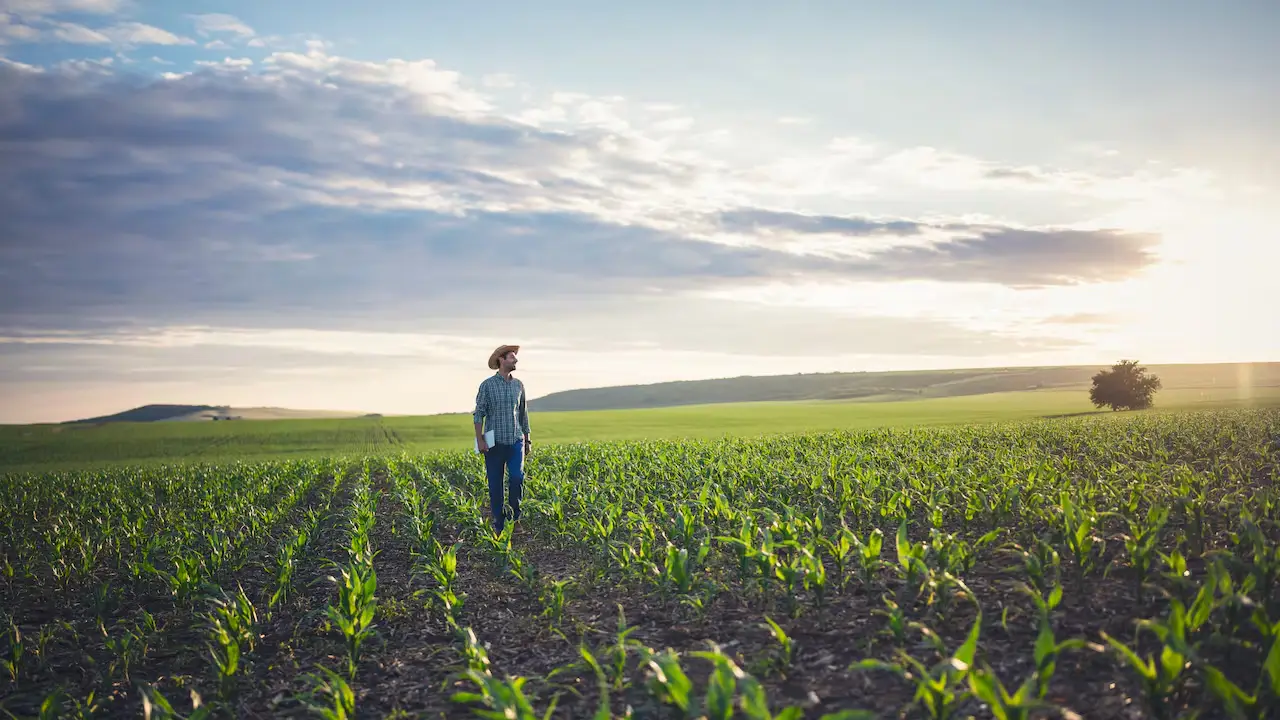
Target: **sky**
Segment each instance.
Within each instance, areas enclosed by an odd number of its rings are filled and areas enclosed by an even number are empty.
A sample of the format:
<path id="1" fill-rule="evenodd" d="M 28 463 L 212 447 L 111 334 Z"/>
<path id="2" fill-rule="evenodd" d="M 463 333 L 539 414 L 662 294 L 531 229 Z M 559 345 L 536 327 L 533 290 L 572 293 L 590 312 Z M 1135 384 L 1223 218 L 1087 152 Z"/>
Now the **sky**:
<path id="1" fill-rule="evenodd" d="M 0 423 L 57 422 L 159 403 L 289 407 L 408 414 L 469 411 L 497 344 L 521 344 L 519 374 L 532 398 L 570 388 L 758 374 L 1026 365 L 1280 360 L 1272 280 L 1280 260 L 1280 49 L 1280 3 L 1262 0 L 1029 3 L 1005 1 L 723 3 L 435 2 L 48 0 L 0 0 Z"/>

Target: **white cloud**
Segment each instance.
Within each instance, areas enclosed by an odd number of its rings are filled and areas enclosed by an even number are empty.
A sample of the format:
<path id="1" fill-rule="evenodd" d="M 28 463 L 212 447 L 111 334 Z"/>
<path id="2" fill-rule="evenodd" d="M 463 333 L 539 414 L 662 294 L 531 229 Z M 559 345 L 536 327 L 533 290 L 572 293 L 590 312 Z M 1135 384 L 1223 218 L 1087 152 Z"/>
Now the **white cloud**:
<path id="1" fill-rule="evenodd" d="M 189 16 L 194 20 L 197 34 L 203 37 L 207 37 L 214 34 L 230 34 L 245 39 L 256 37 L 255 30 L 234 15 L 216 13 Z"/>
<path id="2" fill-rule="evenodd" d="M 463 87 L 460 73 L 442 69 L 432 60 L 407 61 L 395 59 L 382 63 L 349 59 L 325 53 L 324 43 L 312 42 L 307 53 L 277 52 L 266 59 L 265 64 L 283 75 L 297 77 L 304 75 L 311 77 L 322 75 L 363 85 L 378 85 L 397 88 L 408 92 L 420 101 L 420 108 L 425 112 L 442 112 L 473 116 L 483 114 L 492 109 L 489 101 L 480 93 Z"/>
<path id="3" fill-rule="evenodd" d="M 39 36 L 39 30 L 23 23 L 15 16 L 0 12 L 0 45 L 10 40 L 15 40 L 20 42 L 33 40 Z"/>
<path id="4" fill-rule="evenodd" d="M 24 26 L 0 23 L 0 35 L 29 42 L 53 41 L 76 45 L 112 45 L 125 48 L 146 45 L 174 46 L 195 44 L 193 40 L 173 34 L 163 29 L 137 22 L 123 22 L 97 28 L 91 28 L 78 23 L 46 20 L 37 26 Z"/>
<path id="5" fill-rule="evenodd" d="M 125 45 L 191 45 L 195 43 L 192 39 L 176 35 L 166 30 L 142 23 L 136 22 L 123 22 L 101 30 L 115 43 Z"/>
<path id="6" fill-rule="evenodd" d="M 242 70 L 252 67 L 254 64 L 253 60 L 249 58 L 235 58 L 227 57 L 220 61 L 209 61 L 197 60 L 194 64 L 201 67 Z"/>
<path id="7" fill-rule="evenodd" d="M 23 17 L 34 18 L 56 14 L 72 12 L 90 14 L 109 15 L 118 12 L 123 6 L 123 0 L 5 0 L 0 7 L 0 11 L 6 11 Z"/>
<path id="8" fill-rule="evenodd" d="M 57 41 L 74 44 L 86 44 L 90 45 L 107 44 L 112 42 L 111 38 L 103 33 L 75 23 L 61 22 L 51 25 L 51 37 Z"/>

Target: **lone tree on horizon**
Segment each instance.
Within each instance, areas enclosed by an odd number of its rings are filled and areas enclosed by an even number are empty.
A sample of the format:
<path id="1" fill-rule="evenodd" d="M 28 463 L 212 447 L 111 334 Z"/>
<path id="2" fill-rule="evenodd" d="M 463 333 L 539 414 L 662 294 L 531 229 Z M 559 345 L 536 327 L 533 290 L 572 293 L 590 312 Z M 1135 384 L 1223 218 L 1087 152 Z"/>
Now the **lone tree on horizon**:
<path id="1" fill-rule="evenodd" d="M 1150 408 L 1154 394 L 1162 386 L 1159 377 L 1147 374 L 1147 369 L 1138 366 L 1138 361 L 1121 360 L 1110 369 L 1101 371 L 1093 376 L 1090 398 L 1096 407 L 1110 406 L 1112 410 L 1138 410 Z"/>

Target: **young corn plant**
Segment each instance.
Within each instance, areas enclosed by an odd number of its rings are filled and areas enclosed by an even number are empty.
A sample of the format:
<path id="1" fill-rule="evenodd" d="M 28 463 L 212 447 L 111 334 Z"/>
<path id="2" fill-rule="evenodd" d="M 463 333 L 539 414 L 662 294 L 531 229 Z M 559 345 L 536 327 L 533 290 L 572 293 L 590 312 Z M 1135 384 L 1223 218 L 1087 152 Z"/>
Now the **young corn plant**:
<path id="1" fill-rule="evenodd" d="M 836 578 L 836 585 L 838 590 L 843 590 L 848 582 L 847 569 L 857 547 L 857 537 L 847 526 L 841 526 L 834 539 L 823 537 L 818 540 L 821 547 L 825 549 L 833 564 Z"/>
<path id="2" fill-rule="evenodd" d="M 111 652 L 112 656 L 108 666 L 108 671 L 113 677 L 118 670 L 126 682 L 130 682 L 130 668 L 145 654 L 145 641 L 142 631 L 134 627 L 121 626 L 121 632 L 117 635 L 108 635 L 104 642 L 105 647 Z"/>
<path id="3" fill-rule="evenodd" d="M 1134 577 L 1134 592 L 1138 605 L 1143 604 L 1143 593 L 1150 570 L 1157 554 L 1156 544 L 1161 532 L 1169 518 L 1169 510 L 1166 506 L 1152 505 L 1145 518 L 1140 519 L 1124 518 L 1128 525 L 1128 532 L 1123 538 L 1125 549 Z"/>
<path id="4" fill-rule="evenodd" d="M 281 603 L 286 601 L 291 590 L 296 569 L 298 555 L 307 545 L 309 541 L 309 530 L 304 526 L 286 542 L 281 545 L 275 559 L 274 582 L 274 590 L 268 601 L 268 611 L 272 610 Z"/>
<path id="5" fill-rule="evenodd" d="M 801 720 L 804 716 L 804 709 L 798 706 L 786 707 L 775 714 L 770 705 L 765 689 L 756 678 L 743 670 L 718 647 L 714 646 L 709 650 L 692 652 L 692 656 L 711 661 L 714 668 L 707 682 L 705 695 L 701 705 L 701 718 L 708 720 L 731 720 L 737 717 L 743 717 L 749 720 Z M 853 710 L 821 715 L 820 720 L 869 720 L 876 717 L 875 713 Z"/>
<path id="6" fill-rule="evenodd" d="M 965 701 L 970 697 L 970 691 L 965 689 L 968 677 L 972 669 L 981 628 L 982 613 L 979 612 L 965 642 L 953 653 L 945 654 L 944 659 L 930 668 L 900 648 L 897 652 L 900 663 L 887 663 L 879 660 L 869 659 L 855 663 L 848 669 L 862 671 L 877 670 L 891 672 L 917 687 L 912 703 L 920 706 L 932 720 L 949 720 L 956 717 Z"/>
<path id="7" fill-rule="evenodd" d="M 353 563 L 340 571 L 340 577 L 330 576 L 330 580 L 338 586 L 338 604 L 326 607 L 326 615 L 341 634 L 346 646 L 348 676 L 354 680 L 363 644 L 373 634 L 375 625 L 377 576 L 372 564 Z"/>
<path id="8" fill-rule="evenodd" d="M 769 668 L 776 669 L 785 674 L 791 667 L 795 653 L 795 642 L 772 618 L 765 616 L 765 620 L 768 628 L 778 644 L 778 651 L 770 657 Z"/>
<path id="9" fill-rule="evenodd" d="M 225 700 L 234 695 L 236 678 L 240 671 L 242 657 L 254 649 L 257 637 L 256 627 L 258 620 L 255 607 L 240 587 L 235 596 L 219 598 L 213 601 L 214 608 L 207 617 L 212 641 L 208 646 L 211 658 L 218 675 L 220 693 Z"/>
<path id="10" fill-rule="evenodd" d="M 1053 630 L 1047 622 L 1042 622 L 1034 647 L 1035 672 L 1031 675 L 1035 682 L 1036 697 L 1042 699 L 1046 697 L 1056 670 L 1058 658 L 1066 650 L 1087 648 L 1090 644 L 1081 638 L 1070 638 L 1061 642 L 1057 641 Z"/>
<path id="11" fill-rule="evenodd" d="M 1023 682 L 1014 693 L 1010 693 L 989 665 L 984 665 L 970 672 L 967 679 L 970 689 L 975 697 L 985 703 L 996 720 L 1031 720 L 1033 713 L 1050 709 L 1056 706 L 1043 700 L 1037 693 L 1037 679 L 1034 673 Z"/>
<path id="12" fill-rule="evenodd" d="M 185 715 L 179 713 L 172 704 L 158 689 L 149 686 L 142 688 L 144 720 L 201 720 L 213 717 L 213 707 L 204 704 L 200 695 L 194 690 L 190 691 L 192 709 L 190 713 Z"/>
<path id="13" fill-rule="evenodd" d="M 744 518 L 736 535 L 728 536 L 716 536 L 714 539 L 733 549 L 738 561 L 738 574 L 739 580 L 746 580 L 755 576 L 758 572 L 758 565 L 757 558 L 759 554 L 755 547 L 756 530 L 752 520 L 749 516 Z"/>
<path id="14" fill-rule="evenodd" d="M 10 620 L 6 635 L 7 649 L 4 658 L 0 660 L 8 674 L 11 682 L 16 683 L 21 669 L 22 658 L 25 651 L 25 644 L 23 635 L 17 625 Z"/>
<path id="15" fill-rule="evenodd" d="M 1034 545 L 1029 548 L 1025 548 L 1015 543 L 1009 545 L 1006 550 L 1021 561 L 1023 571 L 1027 577 L 1030 585 L 1041 597 L 1047 596 L 1059 580 L 1061 564 L 1060 555 L 1054 547 L 1042 537 L 1036 537 Z M 1017 566 L 1009 569 L 1014 570 Z"/>
<path id="16" fill-rule="evenodd" d="M 885 608 L 873 610 L 873 614 L 885 617 L 887 622 L 887 627 L 880 632 L 889 636 L 894 642 L 896 647 L 902 648 L 906 641 L 908 629 L 914 624 L 907 620 L 905 613 L 899 604 L 887 594 L 881 597 Z"/>
<path id="17" fill-rule="evenodd" d="M 500 679 L 468 669 L 463 676 L 477 686 L 477 691 L 458 691 L 451 696 L 451 701 L 463 704 L 477 704 L 485 709 L 474 708 L 473 712 L 482 717 L 498 720 L 549 720 L 554 712 L 557 702 L 553 700 L 544 715 L 540 717 L 536 712 L 529 697 L 525 693 L 523 688 L 528 679 L 519 676 Z"/>
<path id="18" fill-rule="evenodd" d="M 907 532 L 907 523 L 904 518 L 899 526 L 896 537 L 896 545 L 898 562 L 897 569 L 903 580 L 903 584 L 900 591 L 900 598 L 904 598 L 909 589 L 912 593 L 912 603 L 918 598 L 925 579 L 929 572 L 929 568 L 925 560 L 926 556 L 926 542 L 911 542 Z"/>
<path id="19" fill-rule="evenodd" d="M 1060 605 L 1063 595 L 1063 587 L 1055 584 L 1046 595 L 1042 595 L 1043 590 L 1038 591 L 1026 583 L 1018 582 L 1013 586 L 1018 590 L 1029 597 L 1035 605 L 1037 610 L 1040 627 L 1052 627 L 1052 613 Z"/>
<path id="20" fill-rule="evenodd" d="M 1146 629 L 1162 642 L 1156 655 L 1140 656 L 1133 648 L 1103 632 L 1101 636 L 1128 668 L 1138 676 L 1148 709 L 1157 720 L 1171 720 L 1175 715 L 1174 698 L 1183 688 L 1191 675 L 1192 662 L 1197 659 L 1199 643 L 1194 640 L 1195 633 L 1207 623 L 1214 608 L 1214 587 L 1206 582 L 1189 609 L 1176 599 L 1171 599 L 1168 614 L 1165 620 L 1139 620 L 1139 631 Z"/>
<path id="21" fill-rule="evenodd" d="M 303 678 L 310 684 L 310 690 L 306 695 L 303 702 L 311 712 L 327 720 L 344 720 L 355 717 L 356 706 L 355 695 L 352 689 L 340 675 L 327 667 L 319 666 L 319 672 L 310 673 Z M 316 702 L 323 698 L 326 702 Z"/>
<path id="22" fill-rule="evenodd" d="M 874 582 L 880 570 L 885 564 L 881 558 L 884 536 L 882 531 L 877 528 L 870 532 L 865 542 L 858 539 L 855 534 L 854 539 L 858 564 L 858 577 L 861 583 L 868 586 Z"/>
<path id="23" fill-rule="evenodd" d="M 668 541 L 663 569 L 663 590 L 668 593 L 674 591 L 681 594 L 688 594 L 693 590 L 698 580 L 698 569 L 709 553 L 711 548 L 709 542 L 705 538 L 692 556 L 688 549 L 678 547 Z"/>
<path id="24" fill-rule="evenodd" d="M 1060 531 L 1074 564 L 1078 589 L 1083 590 L 1085 578 L 1093 572 L 1105 546 L 1105 540 L 1098 535 L 1103 515 L 1094 510 L 1077 504 L 1068 493 L 1062 492 L 1060 502 Z"/>
<path id="25" fill-rule="evenodd" d="M 693 685 L 682 668 L 678 654 L 669 649 L 657 654 L 646 648 L 642 648 L 641 664 L 646 670 L 646 689 L 653 698 L 661 704 L 677 708 L 683 715 L 692 711 Z"/>
<path id="26" fill-rule="evenodd" d="M 476 673 L 488 674 L 490 670 L 490 660 L 484 645 L 480 643 L 472 628 L 466 627 L 455 630 L 459 640 L 463 643 L 463 653 L 466 660 L 468 669 Z"/>
<path id="27" fill-rule="evenodd" d="M 550 617 L 552 623 L 559 625 L 562 620 L 566 602 L 566 588 L 575 582 L 574 578 L 565 578 L 563 579 L 550 581 L 540 599 L 544 605 L 543 617 Z"/>
<path id="28" fill-rule="evenodd" d="M 458 543 L 451 545 L 446 549 L 437 544 L 437 555 L 434 565 L 429 566 L 429 572 L 437 581 L 441 590 L 452 592 L 457 576 L 457 569 L 458 565 L 457 554 L 459 547 Z"/>
<path id="29" fill-rule="evenodd" d="M 1255 622 L 1263 637 L 1263 647 L 1268 648 L 1252 692 L 1248 692 L 1232 681 L 1220 670 L 1207 662 L 1202 662 L 1200 668 L 1206 686 L 1219 703 L 1223 711 L 1233 720 L 1244 720 L 1248 718 L 1270 718 L 1280 713 L 1280 622 L 1271 623 L 1260 607 L 1255 614 Z"/>

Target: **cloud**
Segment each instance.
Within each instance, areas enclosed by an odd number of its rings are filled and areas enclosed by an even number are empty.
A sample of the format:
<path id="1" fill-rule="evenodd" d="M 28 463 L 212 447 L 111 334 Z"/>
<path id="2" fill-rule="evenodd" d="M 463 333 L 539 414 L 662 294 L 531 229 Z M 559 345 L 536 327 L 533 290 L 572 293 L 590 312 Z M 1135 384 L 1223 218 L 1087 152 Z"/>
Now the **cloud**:
<path id="1" fill-rule="evenodd" d="M 5 0 L 0 9 L 22 17 L 35 18 L 64 13 L 78 13 L 104 15 L 109 15 L 120 11 L 123 5 L 123 0 Z"/>
<path id="2" fill-rule="evenodd" d="M 658 141 L 620 99 L 560 95 L 551 102 L 571 119 L 538 126 L 515 119 L 538 105 L 499 110 L 499 100 L 431 61 L 360 61 L 334 56 L 315 45 L 306 53 L 277 52 L 261 63 L 225 60 L 216 68 L 151 78 L 98 69 L 33 69 L 0 62 L 0 214 L 7 219 L 0 240 L 0 327 L 76 328 L 103 322 L 109 325 L 206 323 L 210 325 L 447 323 L 452 318 L 526 313 L 534 297 L 555 318 L 619 297 L 632 304 L 728 285 L 803 278 L 874 280 L 910 278 L 1032 286 L 1126 278 L 1149 262 L 1150 238 L 1102 231 L 1050 230 L 784 212 L 730 201 L 740 196 L 737 171 L 670 141 Z M 878 238 L 882 243 L 834 254 L 773 242 L 776 235 Z M 648 338 L 678 331 L 650 325 Z M 812 332 L 795 341 L 817 342 Z"/>
<path id="3" fill-rule="evenodd" d="M 12 16 L 0 15 L 0 39 L 6 38 L 26 42 L 57 42 L 75 45 L 111 45 L 123 49 L 143 45 L 166 46 L 193 45 L 194 41 L 154 26 L 137 22 L 122 22 L 94 29 L 79 23 L 51 20 L 39 20 L 33 26 L 14 22 Z"/>
<path id="4" fill-rule="evenodd" d="M 1158 261 L 1153 250 L 1161 239 L 1155 234 L 1122 232 L 1108 229 L 1040 229 L 953 223 L 941 223 L 806 214 L 755 209 L 738 209 L 719 213 L 716 219 L 720 227 L 735 233 L 764 236 L 771 245 L 778 232 L 787 237 L 822 234 L 853 238 L 934 236 L 933 240 L 923 243 L 849 247 L 836 244 L 840 255 L 855 257 L 842 267 L 851 276 L 873 276 L 879 279 L 915 279 L 1006 284 L 1021 287 L 1125 280 Z M 803 249 L 804 241 L 791 245 Z M 830 243 L 817 248 L 830 249 Z"/>
<path id="5" fill-rule="evenodd" d="M 142 23 L 136 22 L 126 22 L 117 24 L 103 31 L 115 43 L 125 45 L 191 45 L 195 43 L 192 39 L 176 35 L 166 30 Z"/>
<path id="6" fill-rule="evenodd" d="M 998 167 L 987 170 L 984 174 L 984 177 L 998 180 L 1018 180 L 1030 183 L 1036 183 L 1043 182 L 1045 178 L 1040 174 L 1032 170 L 1002 167 Z"/>
<path id="7" fill-rule="evenodd" d="M 252 59 L 248 58 L 233 58 L 227 57 L 220 61 L 205 61 L 197 60 L 194 64 L 199 67 L 228 69 L 231 70 L 241 70 L 251 67 L 254 63 Z"/>
<path id="8" fill-rule="evenodd" d="M 752 307 L 752 324 L 744 327 L 740 320 L 743 310 L 739 303 L 710 301 L 691 305 L 679 298 L 649 297 L 637 301 L 606 299 L 580 311 L 578 320 L 595 328 L 589 337 L 572 330 L 550 313 L 533 313 L 520 317 L 495 317 L 484 325 L 485 337 L 478 337 L 474 321 L 453 317 L 430 333 L 408 327 L 351 329 L 167 326 L 77 331 L 29 330 L 0 334 L 0 384 L 36 382 L 53 377 L 72 382 L 122 381 L 131 379 L 205 381 L 229 378 L 281 373 L 406 368 L 440 363 L 474 365 L 493 348 L 492 336 L 519 338 L 537 353 L 617 354 L 649 349 L 672 354 L 702 352 L 757 358 L 803 358 L 816 356 L 977 358 L 992 354 L 1021 354 L 1073 347 L 1077 343 L 1053 337 L 980 331 L 929 318 L 862 317 L 831 310 Z"/>
<path id="9" fill-rule="evenodd" d="M 747 233 L 763 230 L 782 230 L 798 233 L 829 233 L 854 236 L 887 235 L 906 236 L 919 234 L 923 226 L 919 223 L 905 220 L 879 221 L 856 217 L 809 215 L 800 213 L 771 211 L 762 209 L 740 209 L 721 212 L 718 217 L 719 224 L 729 231 Z"/>
<path id="10" fill-rule="evenodd" d="M 23 24 L 17 17 L 0 12 L 0 45 L 12 40 L 22 42 L 32 41 L 40 35 L 40 31 L 28 25 Z"/>
<path id="11" fill-rule="evenodd" d="M 91 27 L 81 23 L 64 19 L 68 15 L 113 16 L 124 8 L 123 0 L 4 0 L 0 5 L 0 44 L 9 39 L 29 43 L 41 42 L 80 45 L 112 45 L 118 48 L 130 48 L 142 45 L 166 46 L 193 45 L 193 40 L 152 25 L 134 21 L 118 21 L 108 25 Z"/>
<path id="12" fill-rule="evenodd" d="M 194 22 L 197 34 L 204 38 L 217 34 L 229 34 L 244 39 L 252 38 L 256 36 L 255 30 L 234 15 L 219 13 L 210 13 L 190 16 Z"/>
<path id="13" fill-rule="evenodd" d="M 865 263 L 865 271 L 884 278 L 943 280 L 992 283 L 1023 287 L 1126 280 L 1157 260 L 1152 250 L 1160 242 L 1157 235 L 1142 233 L 1122 233 L 1109 230 L 1031 230 L 1001 227 L 971 228 L 959 226 L 968 236 L 927 246 L 896 247 L 874 255 Z"/>
<path id="14" fill-rule="evenodd" d="M 1099 326 L 1112 325 L 1118 322 L 1117 318 L 1111 315 L 1103 313 L 1082 312 L 1050 316 L 1041 320 L 1041 324 L 1052 325 L 1089 326 Z"/>

